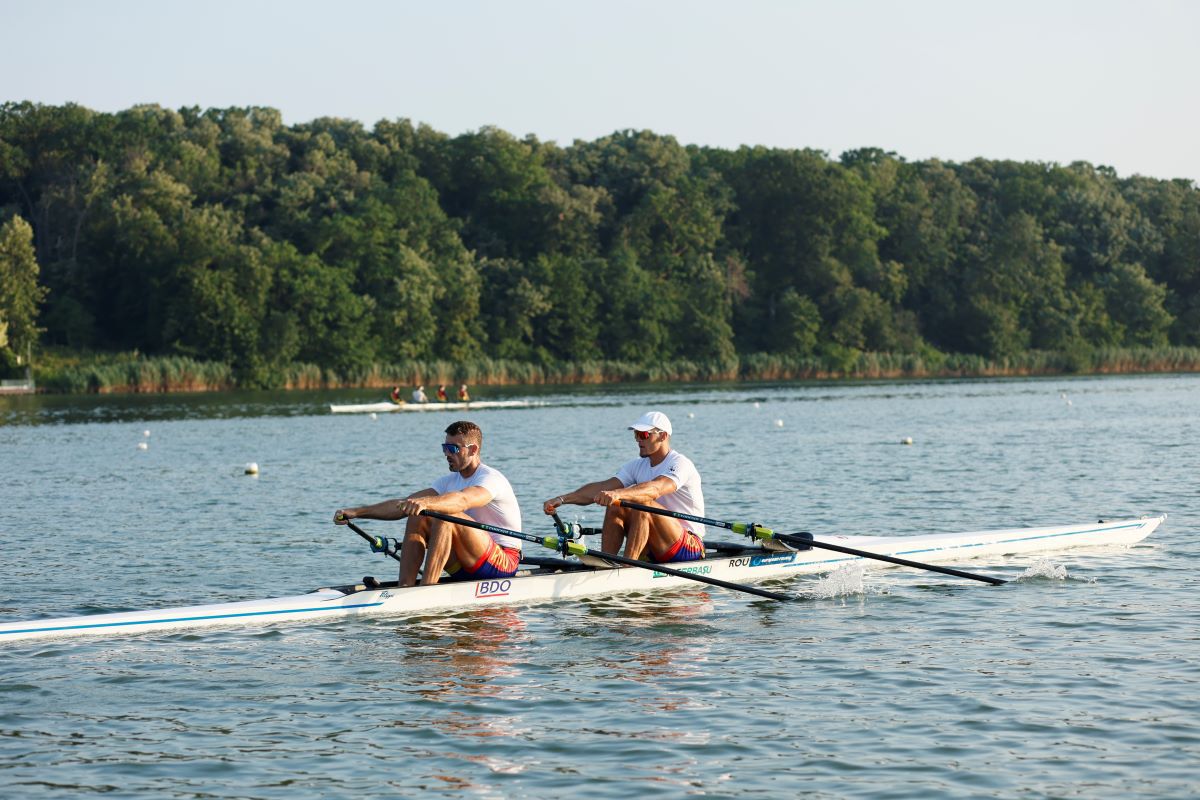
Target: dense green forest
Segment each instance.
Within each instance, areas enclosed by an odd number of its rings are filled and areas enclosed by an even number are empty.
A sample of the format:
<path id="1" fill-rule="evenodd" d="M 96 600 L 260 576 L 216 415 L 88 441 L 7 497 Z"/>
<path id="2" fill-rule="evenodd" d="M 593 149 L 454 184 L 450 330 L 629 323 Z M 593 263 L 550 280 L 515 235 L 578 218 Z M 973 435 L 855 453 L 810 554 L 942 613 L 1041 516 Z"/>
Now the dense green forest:
<path id="1" fill-rule="evenodd" d="M 287 127 L 273 108 L 180 109 L 141 106 L 110 115 L 73 105 L 0 105 L 0 345 L 9 362 L 31 347 L 130 352 L 225 363 L 240 386 L 280 386 L 297 363 L 349 374 L 396 362 L 496 359 L 539 365 L 609 361 L 642 365 L 678 360 L 732 365 L 754 359 L 814 358 L 841 364 L 870 352 L 933 359 L 956 353 L 996 360 L 1049 351 L 1081 359 L 1101 348 L 1200 346 L 1200 191 L 1189 181 L 1119 176 L 1106 167 L 1001 161 L 911 162 L 879 149 L 854 150 L 833 159 L 825 152 L 744 147 L 734 151 L 682 145 L 669 135 L 630 130 L 564 147 L 491 128 L 453 137 L 402 119 L 373 126 L 332 117 Z"/>

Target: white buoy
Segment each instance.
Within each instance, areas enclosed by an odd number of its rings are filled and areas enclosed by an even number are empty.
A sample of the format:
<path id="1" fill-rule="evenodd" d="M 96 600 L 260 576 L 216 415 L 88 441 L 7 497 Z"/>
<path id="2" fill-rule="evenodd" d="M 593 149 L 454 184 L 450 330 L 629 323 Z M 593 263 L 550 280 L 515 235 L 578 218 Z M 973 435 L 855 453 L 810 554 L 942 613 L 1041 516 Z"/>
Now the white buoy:
<path id="1" fill-rule="evenodd" d="M 784 423 L 782 419 L 777 419 L 775 422 L 775 426 L 780 428 L 784 426 Z"/>
<path id="2" fill-rule="evenodd" d="M 151 435 L 151 431 L 147 429 L 143 431 L 143 436 L 146 437 L 150 437 Z"/>
<path id="3" fill-rule="evenodd" d="M 375 420 L 377 419 L 377 413 L 371 411 L 370 415 L 370 419 Z"/>
<path id="4" fill-rule="evenodd" d="M 900 443 L 903 445 L 913 445 L 913 440 L 911 436 L 902 438 Z"/>
<path id="5" fill-rule="evenodd" d="M 695 416 L 694 412 L 688 412 L 687 416 L 690 420 L 695 418 Z"/>
<path id="6" fill-rule="evenodd" d="M 255 475 L 259 474 L 259 465 L 255 462 L 251 462 L 246 464 L 245 469 L 245 474 L 250 475 Z"/>
<path id="7" fill-rule="evenodd" d="M 757 410 L 760 406 L 759 402 L 755 401 L 757 402 L 754 402 L 753 407 Z"/>
<path id="8" fill-rule="evenodd" d="M 146 450 L 148 450 L 148 444 L 144 442 L 139 442 L 137 445 L 137 449 L 145 451 Z"/>

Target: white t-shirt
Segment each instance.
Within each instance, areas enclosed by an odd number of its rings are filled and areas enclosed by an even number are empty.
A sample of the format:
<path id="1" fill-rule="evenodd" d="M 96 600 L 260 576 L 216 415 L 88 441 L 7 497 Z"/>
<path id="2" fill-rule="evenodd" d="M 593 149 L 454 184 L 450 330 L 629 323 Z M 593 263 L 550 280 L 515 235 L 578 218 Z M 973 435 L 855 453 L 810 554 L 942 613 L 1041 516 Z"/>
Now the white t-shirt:
<path id="1" fill-rule="evenodd" d="M 469 478 L 464 479 L 459 472 L 451 472 L 435 480 L 431 487 L 439 495 L 462 491 L 471 486 L 481 486 L 492 495 L 491 501 L 484 506 L 465 510 L 465 514 L 478 522 L 517 531 L 521 531 L 521 517 L 520 510 L 511 485 L 502 473 L 481 463 Z M 502 547 L 521 550 L 522 540 L 500 534 L 488 532 L 492 539 Z"/>
<path id="2" fill-rule="evenodd" d="M 649 457 L 634 459 L 621 466 L 615 477 L 626 487 L 646 482 L 665 475 L 676 485 L 676 491 L 659 496 L 656 502 L 667 509 L 696 516 L 704 516 L 704 502 L 699 475 L 692 461 L 676 451 L 672 450 L 656 467 L 651 464 Z M 704 525 L 684 520 L 679 520 L 684 528 L 703 538 L 705 530 Z"/>

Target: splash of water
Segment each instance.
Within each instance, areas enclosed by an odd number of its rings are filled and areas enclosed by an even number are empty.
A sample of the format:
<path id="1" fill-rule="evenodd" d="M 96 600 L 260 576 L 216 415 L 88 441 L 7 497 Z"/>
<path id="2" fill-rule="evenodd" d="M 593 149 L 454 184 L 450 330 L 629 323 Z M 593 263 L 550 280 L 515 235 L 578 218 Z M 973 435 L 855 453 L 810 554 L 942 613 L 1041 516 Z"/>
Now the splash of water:
<path id="1" fill-rule="evenodd" d="M 866 593 L 864 587 L 866 570 L 863 564 L 846 564 L 818 579 L 810 592 L 812 597 L 822 599 L 828 599 L 842 596 Z"/>
<path id="2" fill-rule="evenodd" d="M 1046 558 L 1039 558 L 1017 578 L 1019 580 L 1033 578 L 1045 578 L 1055 580 L 1065 580 L 1070 577 L 1065 566 L 1056 563 Z"/>

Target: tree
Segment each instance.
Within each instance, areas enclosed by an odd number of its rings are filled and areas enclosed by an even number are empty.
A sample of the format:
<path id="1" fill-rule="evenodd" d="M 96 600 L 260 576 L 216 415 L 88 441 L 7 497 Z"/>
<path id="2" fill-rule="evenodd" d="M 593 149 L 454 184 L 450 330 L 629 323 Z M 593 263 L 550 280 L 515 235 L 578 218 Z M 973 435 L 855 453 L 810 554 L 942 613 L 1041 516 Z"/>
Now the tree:
<path id="1" fill-rule="evenodd" d="M 772 341 L 779 352 L 795 356 L 811 356 L 815 351 L 821 326 L 821 317 L 816 304 L 809 298 L 800 294 L 793 288 L 789 287 L 780 297 L 777 310 L 777 322 L 771 333 Z"/>
<path id="2" fill-rule="evenodd" d="M 15 216 L 0 226 L 0 324 L 3 328 L 5 342 L 0 342 L 0 347 L 5 346 L 18 357 L 22 357 L 36 341 L 41 330 L 36 324 L 40 306 L 46 295 L 46 289 L 38 283 L 39 267 L 34 253 L 32 227 L 21 217 Z"/>
<path id="3" fill-rule="evenodd" d="M 1109 314 L 1121 327 L 1124 344 L 1134 346 L 1160 347 L 1167 345 L 1167 333 L 1174 319 L 1163 307 L 1167 289 L 1148 277 L 1142 265 L 1135 264 L 1116 264 L 1108 275 L 1102 276 L 1099 281 L 1107 296 L 1107 306 Z"/>

